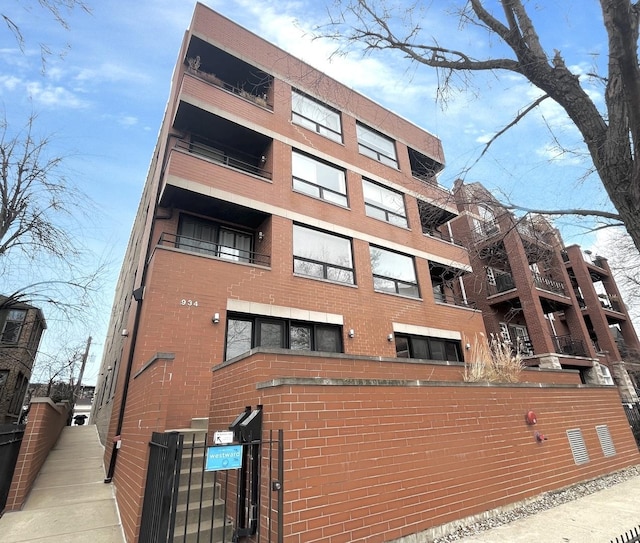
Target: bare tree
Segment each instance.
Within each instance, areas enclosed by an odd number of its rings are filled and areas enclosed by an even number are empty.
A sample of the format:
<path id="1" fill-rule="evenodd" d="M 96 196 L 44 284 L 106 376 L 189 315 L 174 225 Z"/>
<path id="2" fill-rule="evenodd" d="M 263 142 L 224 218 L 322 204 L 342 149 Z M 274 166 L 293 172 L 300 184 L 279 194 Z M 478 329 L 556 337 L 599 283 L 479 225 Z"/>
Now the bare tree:
<path id="1" fill-rule="evenodd" d="M 510 123 L 496 134 L 495 138 L 513 126 L 545 100 L 553 100 L 564 110 L 581 134 L 595 169 L 617 212 L 609 213 L 599 209 L 569 209 L 555 210 L 550 213 L 600 217 L 612 224 L 624 224 L 636 247 L 640 248 L 640 70 L 638 62 L 640 3 L 629 0 L 600 0 L 604 26 L 608 40 L 607 74 L 589 74 L 604 84 L 604 107 L 600 109 L 584 85 L 584 81 L 567 67 L 560 51 L 556 48 L 551 56 L 544 48 L 523 0 L 501 0 L 494 2 L 479 0 L 461 0 L 458 14 L 461 30 L 467 25 L 475 25 L 485 30 L 492 39 L 498 38 L 510 53 L 504 57 L 477 59 L 472 54 L 443 45 L 450 35 L 430 37 L 423 41 L 421 23 L 410 20 L 413 13 L 420 13 L 420 0 L 412 9 L 400 11 L 386 5 L 384 0 L 336 0 L 339 11 L 333 14 L 329 26 L 318 29 L 319 35 L 345 40 L 342 51 L 361 46 L 365 52 L 390 49 L 401 53 L 410 60 L 436 69 L 439 73 L 442 92 L 446 92 L 457 76 L 466 84 L 471 73 L 482 71 L 518 73 L 543 93 L 533 102 L 525 105 Z M 555 16 L 555 7 L 548 12 Z M 550 212 L 546 210 L 530 210 L 537 212 Z"/>
<path id="2" fill-rule="evenodd" d="M 75 236 L 74 232 L 81 229 L 81 218 L 95 215 L 96 211 L 91 200 L 73 184 L 64 168 L 64 156 L 55 152 L 51 137 L 37 137 L 34 132 L 35 117 L 31 116 L 22 130 L 12 134 L 6 121 L 0 122 L 0 275 L 3 279 L 3 295 L 0 299 L 0 310 L 8 309 L 20 303 L 28 303 L 42 309 L 49 324 L 57 333 L 80 324 L 89 326 L 98 295 L 108 269 L 107 265 Z M 89 330 L 84 329 L 78 332 L 84 336 Z"/>
<path id="3" fill-rule="evenodd" d="M 68 20 L 68 16 L 72 10 L 77 9 L 90 14 L 90 9 L 86 3 L 82 0 L 21 0 L 10 6 L 5 4 L 0 10 L 0 19 L 5 23 L 8 30 L 14 37 L 21 51 L 25 53 L 26 41 L 19 21 L 20 17 L 18 10 L 28 13 L 32 12 L 34 6 L 38 6 L 48 12 L 55 22 L 65 29 L 69 30 Z M 44 71 L 47 58 L 54 53 L 50 45 L 44 42 L 39 43 L 42 66 Z"/>

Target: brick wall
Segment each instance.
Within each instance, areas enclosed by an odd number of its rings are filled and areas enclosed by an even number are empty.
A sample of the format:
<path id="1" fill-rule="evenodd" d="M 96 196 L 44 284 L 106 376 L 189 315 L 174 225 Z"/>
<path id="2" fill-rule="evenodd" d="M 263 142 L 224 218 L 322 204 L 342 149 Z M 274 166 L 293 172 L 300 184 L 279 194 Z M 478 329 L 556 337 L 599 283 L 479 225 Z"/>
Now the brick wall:
<path id="1" fill-rule="evenodd" d="M 216 368 L 212 392 L 210 431 L 224 429 L 248 405 L 264 405 L 264 430 L 283 428 L 285 440 L 285 541 L 296 543 L 382 542 L 416 534 L 453 521 L 639 463 L 640 457 L 615 387 L 556 384 L 487 385 L 445 382 L 455 371 L 451 367 L 353 360 L 332 362 L 296 357 L 295 363 L 286 355 L 257 353 L 237 363 Z M 576 466 L 565 431 L 581 428 L 590 461 Z M 605 458 L 594 427 L 607 424 L 616 450 L 615 456 Z M 529 427 L 524 420 L 528 409 L 538 414 L 538 424 Z M 551 381 L 565 372 L 537 372 Z M 535 440 L 536 430 L 549 438 L 541 444 Z M 313 368 L 322 366 L 322 379 L 314 378 Z"/>
<path id="2" fill-rule="evenodd" d="M 48 398 L 32 398 L 30 406 L 29 417 L 16 465 L 6 506 L 7 511 L 17 510 L 21 509 L 43 464 L 67 423 L 69 415 L 69 405 L 65 402 L 55 404 Z"/>

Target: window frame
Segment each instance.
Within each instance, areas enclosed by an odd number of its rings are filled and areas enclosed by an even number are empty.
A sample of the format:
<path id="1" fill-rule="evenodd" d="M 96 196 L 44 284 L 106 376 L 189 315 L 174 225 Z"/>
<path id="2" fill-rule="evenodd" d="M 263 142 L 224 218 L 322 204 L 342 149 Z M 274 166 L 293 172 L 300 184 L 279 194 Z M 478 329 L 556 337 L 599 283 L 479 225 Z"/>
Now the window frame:
<path id="1" fill-rule="evenodd" d="M 356 278 L 353 251 L 353 244 L 350 238 L 310 227 L 299 223 L 293 223 L 293 230 L 292 248 L 293 268 L 294 275 L 320 280 L 328 281 L 332 283 L 343 285 L 356 285 Z M 346 242 L 349 250 L 349 255 L 348 255 L 350 267 L 339 264 L 339 263 L 326 260 L 320 260 L 296 253 L 296 231 L 302 231 L 314 232 L 332 239 Z M 316 266 L 322 271 L 320 275 L 317 274 L 305 273 L 296 268 L 296 264 L 304 264 Z M 341 280 L 331 276 L 332 271 L 338 274 L 347 272 L 351 280 Z"/>
<path id="2" fill-rule="evenodd" d="M 327 202 L 345 207 L 348 207 L 348 202 L 346 178 L 346 171 L 329 163 L 307 154 L 301 152 L 292 148 L 292 190 L 302 194 L 320 199 Z M 344 192 L 337 191 L 323 184 L 306 179 L 295 173 L 295 156 L 297 156 L 326 168 L 334 170 L 340 174 Z M 317 195 L 300 188 L 296 187 L 296 181 L 304 186 L 310 186 L 317 189 Z M 316 176 L 320 178 L 321 169 L 316 169 Z M 336 195 L 333 199 L 325 195 L 325 191 L 329 195 Z"/>
<path id="3" fill-rule="evenodd" d="M 396 147 L 396 141 L 392 138 L 358 121 L 357 120 L 356 125 L 357 140 L 359 153 L 388 166 L 399 169 L 397 148 Z M 376 144 L 361 137 L 365 134 L 370 135 L 375 139 L 380 139 L 381 141 L 389 143 L 392 150 L 392 155 L 381 146 L 371 146 Z"/>
<path id="4" fill-rule="evenodd" d="M 309 321 L 301 321 L 293 319 L 275 318 L 258 315 L 250 315 L 239 313 L 231 313 L 227 315 L 225 335 L 224 360 L 229 360 L 245 353 L 252 349 L 260 347 L 287 349 L 298 352 L 321 352 L 344 353 L 344 344 L 342 336 L 342 326 L 339 325 Z M 250 324 L 250 345 L 249 349 L 231 357 L 228 356 L 228 346 L 229 326 L 230 322 L 244 322 Z M 280 346 L 269 345 L 265 346 L 262 342 L 263 332 L 261 328 L 262 324 L 278 325 L 281 330 L 281 339 Z M 305 328 L 309 330 L 309 349 L 301 348 L 292 348 L 292 332 L 293 328 Z M 319 350 L 318 347 L 321 342 L 320 333 L 328 331 L 332 333 L 338 350 Z"/>
<path id="5" fill-rule="evenodd" d="M 292 89 L 292 100 L 291 104 L 292 116 L 292 122 L 297 125 L 301 126 L 338 143 L 343 143 L 341 112 L 316 99 L 309 96 L 296 89 Z M 296 103 L 302 103 L 315 108 L 320 113 L 319 117 L 335 115 L 339 129 L 338 131 L 317 119 L 312 118 L 296 110 Z"/>
<path id="6" fill-rule="evenodd" d="M 14 345 L 19 343 L 23 328 L 26 322 L 28 310 L 23 308 L 8 308 L 4 314 L 4 320 L 2 323 L 2 329 L 0 333 L 0 344 L 9 344 Z M 21 318 L 17 318 L 18 313 Z"/>
<path id="7" fill-rule="evenodd" d="M 451 362 L 463 362 L 462 347 L 460 340 L 430 336 L 422 336 L 400 333 L 395 333 L 396 355 L 399 358 L 407 358 Z M 414 356 L 417 349 L 418 349 L 417 342 L 423 342 L 423 345 L 427 347 L 429 357 L 418 357 Z M 445 358 L 437 358 L 433 356 L 435 344 L 442 346 Z M 398 349 L 398 342 L 406 342 L 407 349 L 400 351 Z M 450 349 L 454 349 L 455 359 L 450 356 L 451 352 Z M 407 357 L 397 354 L 407 352 Z"/>
<path id="8" fill-rule="evenodd" d="M 382 293 L 392 294 L 417 299 L 421 299 L 420 289 L 417 276 L 415 257 L 402 253 L 394 251 L 379 246 L 369 245 L 370 251 L 371 267 L 374 284 L 374 291 Z M 401 278 L 381 274 L 375 272 L 372 251 L 377 250 L 409 259 L 412 265 L 414 281 L 412 282 Z M 376 286 L 376 278 L 380 281 L 388 281 L 394 284 L 394 291 L 378 288 Z M 400 285 L 407 286 L 415 290 L 415 295 L 405 293 L 401 291 Z"/>
<path id="9" fill-rule="evenodd" d="M 362 179 L 363 189 L 363 193 L 365 208 L 365 212 L 368 217 L 378 219 L 393 225 L 405 228 L 409 227 L 407 215 L 406 203 L 403 193 L 363 177 Z M 402 210 L 404 214 L 399 213 L 390 209 L 389 207 L 385 207 L 383 201 L 378 201 L 368 200 L 366 194 L 366 189 L 367 185 L 381 191 L 382 197 L 386 193 L 391 197 L 398 197 L 402 206 Z M 384 219 L 376 215 L 368 213 L 372 209 L 382 212 Z M 389 219 L 395 217 L 402 219 L 400 223 Z"/>

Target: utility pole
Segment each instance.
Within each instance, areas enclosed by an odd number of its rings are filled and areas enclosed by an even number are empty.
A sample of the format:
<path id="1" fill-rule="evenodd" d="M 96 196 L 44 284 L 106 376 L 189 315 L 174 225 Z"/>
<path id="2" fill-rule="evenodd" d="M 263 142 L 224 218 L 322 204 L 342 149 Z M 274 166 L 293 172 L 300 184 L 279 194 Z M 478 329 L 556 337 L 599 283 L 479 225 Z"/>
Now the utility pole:
<path id="1" fill-rule="evenodd" d="M 90 346 L 93 338 L 89 335 L 87 342 L 84 354 L 83 353 L 82 359 L 81 366 L 77 382 L 75 386 L 73 397 L 74 405 L 76 400 L 78 397 L 82 383 L 83 375 L 88 357 Z"/>

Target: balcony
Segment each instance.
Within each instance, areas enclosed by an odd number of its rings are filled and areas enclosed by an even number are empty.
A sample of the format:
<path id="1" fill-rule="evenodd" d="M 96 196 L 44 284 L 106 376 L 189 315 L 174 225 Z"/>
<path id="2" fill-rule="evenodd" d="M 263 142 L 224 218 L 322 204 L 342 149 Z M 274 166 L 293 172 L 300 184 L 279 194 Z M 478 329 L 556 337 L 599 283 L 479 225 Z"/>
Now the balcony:
<path id="1" fill-rule="evenodd" d="M 500 228 L 498 223 L 494 221 L 479 221 L 474 224 L 472 232 L 473 241 L 477 243 L 483 241 L 496 235 L 500 233 Z"/>
<path id="2" fill-rule="evenodd" d="M 271 172 L 268 171 L 255 164 L 264 164 L 266 158 L 262 154 L 260 158 L 248 156 L 241 156 L 239 152 L 220 143 L 208 141 L 194 136 L 191 141 L 182 139 L 176 141 L 175 148 L 179 149 L 233 169 L 268 179 L 271 179 Z"/>
<path id="3" fill-rule="evenodd" d="M 618 298 L 615 294 L 597 294 L 603 309 L 617 312 L 621 313 L 623 310 Z"/>
<path id="4" fill-rule="evenodd" d="M 249 264 L 253 264 L 270 267 L 270 256 L 253 251 L 242 249 L 236 246 L 231 246 L 191 237 L 164 232 L 160 235 L 159 245 L 171 247 L 183 250 L 187 252 L 201 254 L 218 258 L 229 261 Z"/>
<path id="5" fill-rule="evenodd" d="M 552 339 L 557 353 L 574 356 L 588 356 L 584 341 L 575 339 L 568 335 L 564 335 L 562 336 L 553 336 Z"/>
<path id="6" fill-rule="evenodd" d="M 273 84 L 273 77 L 269 74 L 246 62 L 194 36 L 191 38 L 185 60 L 187 72 L 200 79 L 267 109 L 273 109 L 269 102 Z"/>
<path id="7" fill-rule="evenodd" d="M 412 176 L 428 184 L 437 186 L 437 181 L 436 176 L 443 168 L 445 165 L 412 148 L 408 148 L 409 157 Z"/>
<path id="8" fill-rule="evenodd" d="M 428 202 L 424 200 L 418 199 L 417 202 L 421 225 L 423 234 L 440 239 L 444 241 L 458 245 L 463 246 L 461 242 L 457 242 L 451 237 L 450 232 L 447 226 L 448 221 L 458 216 L 453 210 L 449 209 L 444 203 L 442 207 Z"/>
<path id="9" fill-rule="evenodd" d="M 271 172 L 266 168 L 269 161 L 272 139 L 265 135 L 206 111 L 186 102 L 180 102 L 174 121 L 174 128 L 186 134 L 177 141 L 175 147 L 181 150 L 227 167 L 267 179 L 271 179 Z"/>
<path id="10" fill-rule="evenodd" d="M 563 282 L 555 280 L 547 276 L 542 275 L 537 273 L 532 273 L 533 279 L 534 284 L 536 288 L 562 296 L 566 296 L 565 287 Z"/>
<path id="11" fill-rule="evenodd" d="M 449 293 L 443 292 L 439 287 L 439 285 L 435 285 L 433 289 L 434 300 L 438 303 L 448 304 L 472 309 L 476 309 L 476 303 L 468 300 L 460 295 Z"/>
<path id="12" fill-rule="evenodd" d="M 498 294 L 512 290 L 516 288 L 515 283 L 511 274 L 505 272 L 499 273 L 494 270 L 494 274 L 493 277 L 489 277 L 487 281 L 487 289 L 489 296 L 493 295 Z"/>

